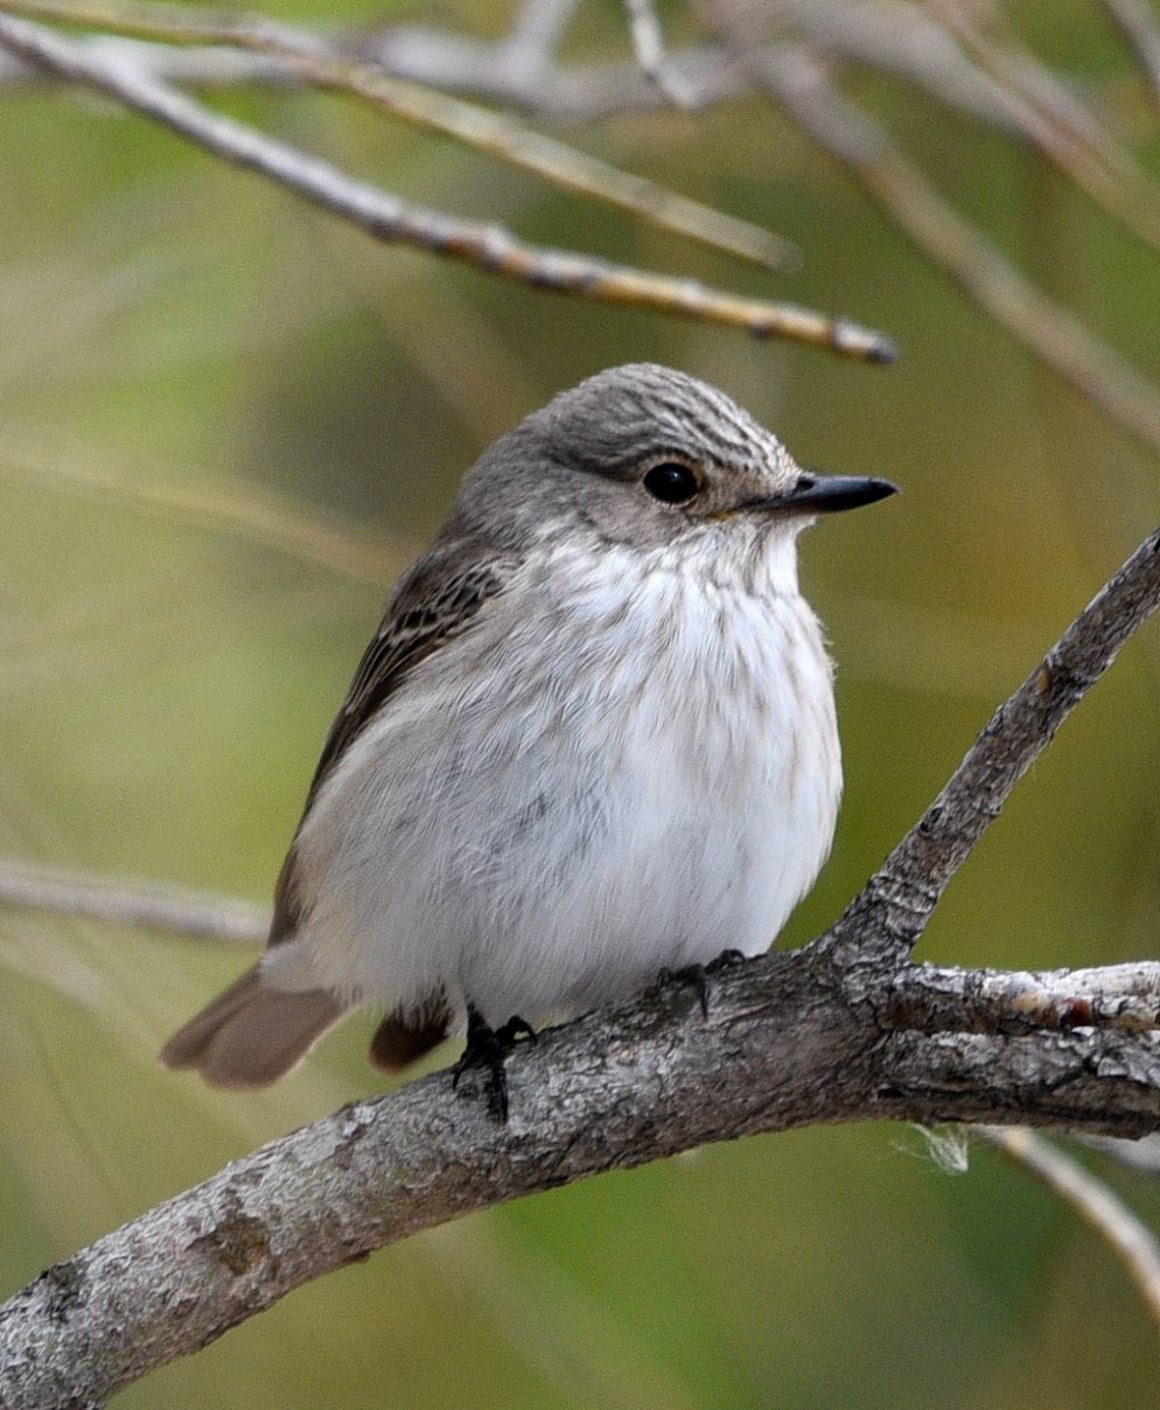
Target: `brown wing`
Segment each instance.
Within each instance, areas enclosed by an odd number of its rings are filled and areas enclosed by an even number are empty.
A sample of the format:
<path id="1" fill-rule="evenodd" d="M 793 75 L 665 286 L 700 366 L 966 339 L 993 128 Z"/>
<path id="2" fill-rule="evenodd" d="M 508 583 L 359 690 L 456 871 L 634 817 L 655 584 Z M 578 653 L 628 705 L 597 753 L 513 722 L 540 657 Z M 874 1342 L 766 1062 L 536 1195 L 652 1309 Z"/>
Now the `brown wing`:
<path id="1" fill-rule="evenodd" d="M 344 701 L 328 732 L 309 790 L 303 815 L 305 819 L 320 787 L 334 766 L 415 666 L 438 647 L 466 629 L 487 600 L 503 590 L 516 565 L 512 559 L 499 556 L 482 541 L 459 539 L 444 545 L 436 543 L 400 581 L 391 598 L 379 630 L 366 649 Z M 269 944 L 274 945 L 291 937 L 303 914 L 303 900 L 296 889 L 295 850 L 292 844 L 278 879 Z"/>

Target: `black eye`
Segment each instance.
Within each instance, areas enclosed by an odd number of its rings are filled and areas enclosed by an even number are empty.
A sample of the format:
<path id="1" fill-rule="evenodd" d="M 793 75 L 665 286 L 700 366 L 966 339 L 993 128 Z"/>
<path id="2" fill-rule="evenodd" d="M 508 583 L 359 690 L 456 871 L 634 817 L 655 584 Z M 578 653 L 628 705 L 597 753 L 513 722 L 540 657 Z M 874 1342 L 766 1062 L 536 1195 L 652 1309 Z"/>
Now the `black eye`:
<path id="1" fill-rule="evenodd" d="M 696 473 L 687 465 L 677 462 L 665 462 L 652 467 L 644 476 L 642 482 L 646 490 L 653 498 L 668 504 L 680 504 L 688 502 L 698 494 L 701 486 Z"/>

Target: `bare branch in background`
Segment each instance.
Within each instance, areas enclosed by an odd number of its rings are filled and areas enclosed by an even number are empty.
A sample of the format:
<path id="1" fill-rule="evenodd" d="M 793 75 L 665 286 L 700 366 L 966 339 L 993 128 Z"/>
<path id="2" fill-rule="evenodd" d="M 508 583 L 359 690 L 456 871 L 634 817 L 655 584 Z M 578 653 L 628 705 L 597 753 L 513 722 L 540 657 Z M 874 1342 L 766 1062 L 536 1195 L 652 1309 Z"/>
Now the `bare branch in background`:
<path id="1" fill-rule="evenodd" d="M 1121 1260 L 1138 1286 L 1141 1298 L 1153 1320 L 1160 1324 L 1160 1241 L 1105 1183 L 1045 1139 L 1025 1129 L 1008 1129 L 983 1125 L 975 1128 L 985 1139 L 1038 1178 L 1090 1225 Z"/>
<path id="2" fill-rule="evenodd" d="M 333 214 L 341 216 L 381 241 L 410 244 L 531 286 L 606 303 L 658 311 L 739 328 L 759 338 L 785 336 L 865 361 L 885 362 L 896 356 L 892 343 L 880 333 L 794 305 L 743 298 L 687 280 L 668 278 L 570 253 L 539 248 L 520 241 L 499 225 L 467 221 L 406 203 L 363 182 L 354 181 L 332 165 L 207 109 L 128 63 L 104 61 L 82 47 L 20 20 L 0 17 L 0 45 L 72 82 L 97 90 L 233 164 L 260 173 Z"/>
<path id="3" fill-rule="evenodd" d="M 626 111 L 659 109 L 671 100 L 632 63 L 554 62 L 559 26 L 570 18 L 576 3 L 563 7 L 537 0 L 502 39 L 484 39 L 404 23 L 327 42 L 329 48 L 363 55 L 397 78 L 494 101 L 560 121 L 588 121 Z M 942 103 L 1003 128 L 1011 128 L 1008 99 L 996 83 L 969 62 L 948 34 L 912 6 L 870 3 L 851 6 L 844 0 L 785 0 L 777 14 L 836 60 L 913 81 Z M 158 79 L 195 86 L 296 82 L 284 62 L 250 52 L 218 52 L 213 49 L 176 50 L 163 44 L 118 44 L 110 39 L 88 39 L 108 59 L 121 54 Z M 707 107 L 754 93 L 728 51 L 715 44 L 699 44 L 667 54 L 668 68 L 695 107 Z M 0 55 L 0 85 L 50 76 Z M 12 12 L 33 16 L 49 10 L 12 3 Z"/>
<path id="4" fill-rule="evenodd" d="M 15 449 L 10 438 L 0 464 L 0 475 L 17 474 L 42 486 L 131 508 L 186 524 L 214 528 L 225 535 L 286 553 L 354 581 L 366 583 L 385 592 L 413 555 L 414 546 L 383 531 L 375 531 L 330 517 L 320 508 L 254 485 L 218 481 L 194 484 L 108 473 L 79 454 L 65 460 Z"/>
<path id="5" fill-rule="evenodd" d="M 455 140 L 543 178 L 558 187 L 586 195 L 702 243 L 771 269 L 793 268 L 799 262 L 798 250 L 789 242 L 748 222 L 729 216 L 525 128 L 508 117 L 408 83 L 338 53 L 312 34 L 265 18 L 209 8 L 132 2 L 62 4 L 55 0 L 0 0 L 0 11 L 98 27 L 109 32 L 177 44 L 220 45 L 277 58 L 300 83 L 360 99 L 395 118 Z"/>
<path id="6" fill-rule="evenodd" d="M 509 74 L 533 75 L 552 67 L 556 53 L 579 6 L 581 0 L 522 0 L 508 34 L 497 47 L 502 55 L 498 62 Z"/>
<path id="7" fill-rule="evenodd" d="M 1082 1138 L 1082 1142 L 1130 1169 L 1152 1175 L 1160 1175 L 1160 1134 L 1131 1141 L 1119 1140 L 1115 1138 L 1088 1136 Z"/>
<path id="8" fill-rule="evenodd" d="M 657 110 L 670 101 L 632 62 L 555 62 L 558 26 L 568 21 L 577 4 L 562 6 L 539 0 L 526 6 L 509 34 L 495 41 L 408 24 L 326 40 L 329 48 L 362 55 L 387 73 L 432 87 L 504 103 L 540 117 L 573 122 L 589 121 L 622 112 Z M 778 12 L 802 37 L 816 43 L 835 60 L 913 81 L 942 103 L 1005 129 L 1012 127 L 1005 96 L 993 81 L 968 61 L 943 29 L 910 5 L 866 3 L 851 8 L 844 0 L 784 0 Z M 284 62 L 255 53 L 196 49 L 178 50 L 165 44 L 131 44 L 98 38 L 79 41 L 107 58 L 122 55 L 158 79 L 187 85 L 287 84 L 297 81 Z M 716 44 L 698 44 L 668 53 L 668 66 L 698 109 L 750 95 L 753 90 L 728 52 Z M 53 76 L 0 54 L 0 84 L 26 82 Z M 12 12 L 34 15 L 38 9 L 12 4 Z"/>
<path id="9" fill-rule="evenodd" d="M 984 235 L 939 196 L 917 167 L 895 146 L 882 127 L 863 109 L 835 88 L 821 63 L 806 50 L 767 52 L 745 62 L 751 75 L 813 141 L 854 172 L 877 203 L 930 259 L 960 283 L 989 313 L 1067 381 L 1151 450 L 1160 449 L 1160 392 L 1123 357 L 1032 284 Z"/>
<path id="10" fill-rule="evenodd" d="M 972 56 L 995 79 L 999 90 L 1008 96 L 1021 129 L 1047 158 L 1135 235 L 1155 249 L 1160 249 L 1160 188 L 1130 154 L 1120 148 L 1088 109 L 1084 108 L 1034 56 L 1010 42 L 999 44 L 975 24 L 967 6 L 959 0 L 937 0 L 936 11 Z"/>
<path id="11" fill-rule="evenodd" d="M 688 108 L 695 106 L 696 96 L 693 90 L 685 85 L 678 72 L 673 69 L 666 55 L 661 27 L 652 0 L 624 0 L 631 40 L 638 65 L 647 78 L 674 104 Z"/>
<path id="12" fill-rule="evenodd" d="M 215 896 L 164 883 L 112 879 L 13 858 L 0 858 L 0 904 L 121 926 L 176 933 L 190 938 L 217 940 L 251 944 L 264 942 L 269 928 L 269 908 L 227 897 Z"/>
<path id="13" fill-rule="evenodd" d="M 1154 98 L 1160 101 L 1160 18 L 1147 0 L 1102 0 L 1103 6 L 1136 56 Z"/>

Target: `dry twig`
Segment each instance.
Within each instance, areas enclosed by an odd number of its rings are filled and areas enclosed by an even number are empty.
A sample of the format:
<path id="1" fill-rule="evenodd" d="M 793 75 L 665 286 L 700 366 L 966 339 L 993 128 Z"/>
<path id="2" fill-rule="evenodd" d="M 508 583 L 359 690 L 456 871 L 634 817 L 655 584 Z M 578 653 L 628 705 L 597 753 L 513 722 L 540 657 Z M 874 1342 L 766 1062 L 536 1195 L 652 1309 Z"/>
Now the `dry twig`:
<path id="1" fill-rule="evenodd" d="M 949 274 L 996 319 L 1074 387 L 1150 449 L 1160 449 L 1160 392 L 1115 350 L 1098 339 L 1083 323 L 1044 295 L 969 222 L 944 201 L 868 113 L 836 89 L 816 57 L 805 51 L 765 51 L 746 65 L 751 75 L 815 142 L 856 174 L 872 197 L 925 254 Z"/>
<path id="2" fill-rule="evenodd" d="M 0 464 L 0 475 L 17 474 L 44 487 L 166 517 L 172 521 L 214 529 L 223 534 L 286 553 L 354 581 L 370 585 L 385 592 L 413 554 L 413 546 L 396 537 L 332 518 L 316 505 L 308 505 L 256 485 L 217 481 L 194 483 L 110 473 L 80 454 L 70 457 L 35 455 L 14 448 L 10 441 Z"/>
<path id="3" fill-rule="evenodd" d="M 522 243 L 499 225 L 467 221 L 412 205 L 344 174 L 335 167 L 206 108 L 129 63 L 113 61 L 22 20 L 0 16 L 0 45 L 61 77 L 103 93 L 232 164 L 260 173 L 318 206 L 353 223 L 379 240 L 413 245 L 532 286 L 607 303 L 665 312 L 742 329 L 757 337 L 786 337 L 871 362 L 891 361 L 895 355 L 892 344 L 882 334 L 793 305 L 743 298 L 686 280 L 668 278 L 562 251 L 547 250 Z"/>
<path id="4" fill-rule="evenodd" d="M 175 933 L 186 937 L 253 944 L 263 943 L 269 930 L 270 909 L 233 898 L 207 894 L 169 884 L 107 878 L 14 858 L 0 858 L 0 903 L 13 907 L 38 910 L 65 917 L 92 920 L 115 925 Z"/>
<path id="5" fill-rule="evenodd" d="M 589 196 L 695 240 L 774 270 L 792 268 L 799 262 L 796 246 L 749 222 L 734 218 L 528 129 L 508 117 L 395 78 L 371 65 L 344 56 L 310 33 L 261 17 L 230 11 L 120 0 L 116 3 L 62 3 L 58 0 L 0 0 L 0 11 L 95 27 L 105 32 L 164 41 L 171 44 L 224 46 L 277 59 L 294 78 L 307 85 L 357 98 L 396 118 L 454 139 L 516 167 L 537 174 L 558 187 Z"/>
<path id="6" fill-rule="evenodd" d="M 1088 109 L 1084 108 L 1031 53 L 1010 43 L 1000 44 L 976 24 L 963 0 L 937 0 L 936 11 L 957 39 L 996 82 L 997 91 L 1005 95 L 1019 129 L 1069 178 L 1135 235 L 1155 249 L 1160 249 L 1160 188 L 1130 154 L 1119 147 Z"/>
<path id="7" fill-rule="evenodd" d="M 1147 0 L 1103 0 L 1104 6 L 1139 62 L 1154 98 L 1160 101 L 1160 19 Z"/>
<path id="8" fill-rule="evenodd" d="M 693 107 L 696 101 L 694 92 L 684 84 L 679 74 L 673 70 L 666 56 L 661 28 L 652 0 L 624 0 L 634 52 L 640 69 L 670 101 L 682 107 Z"/>
<path id="9" fill-rule="evenodd" d="M 670 99 L 632 63 L 555 62 L 555 47 L 575 5 L 531 0 L 506 36 L 493 40 L 412 25 L 392 25 L 380 31 L 364 31 L 342 48 L 371 58 L 379 70 L 433 88 L 472 95 L 560 121 L 589 121 L 617 113 L 662 108 Z M 940 27 L 909 5 L 864 3 L 852 8 L 845 0 L 784 0 L 779 9 L 801 35 L 839 61 L 913 81 L 942 103 L 1010 131 L 1009 107 L 994 82 L 970 62 Z M 105 57 L 121 55 L 156 78 L 184 85 L 221 87 L 257 83 L 284 85 L 297 81 L 284 62 L 256 52 L 125 43 L 104 37 L 80 42 L 97 46 Z M 752 89 L 730 55 L 717 44 L 697 44 L 667 54 L 668 66 L 697 109 L 751 95 Z M 0 54 L 0 86 L 54 77 Z M 14 6 L 13 13 L 33 14 L 30 6 Z"/>
<path id="10" fill-rule="evenodd" d="M 1086 1221 L 1122 1261 L 1137 1285 L 1142 1299 L 1153 1320 L 1160 1324 L 1160 1243 L 1147 1227 L 1118 1197 L 1107 1184 L 1040 1136 L 1023 1128 L 1008 1129 L 984 1125 L 976 1128 L 978 1133 L 1009 1157 L 1030 1171 Z"/>

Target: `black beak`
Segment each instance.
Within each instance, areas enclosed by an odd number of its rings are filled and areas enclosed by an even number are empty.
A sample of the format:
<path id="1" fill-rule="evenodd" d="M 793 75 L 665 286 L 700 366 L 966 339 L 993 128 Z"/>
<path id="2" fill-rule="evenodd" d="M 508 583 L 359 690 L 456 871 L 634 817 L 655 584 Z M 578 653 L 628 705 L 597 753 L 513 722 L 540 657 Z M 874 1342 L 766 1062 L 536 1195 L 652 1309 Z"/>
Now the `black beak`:
<path id="1" fill-rule="evenodd" d="M 899 492 L 897 486 L 883 479 L 853 476 L 825 476 L 812 471 L 803 471 L 794 486 L 785 494 L 752 503 L 751 507 L 793 514 L 816 514 L 837 512 L 864 506 L 876 502 Z"/>

